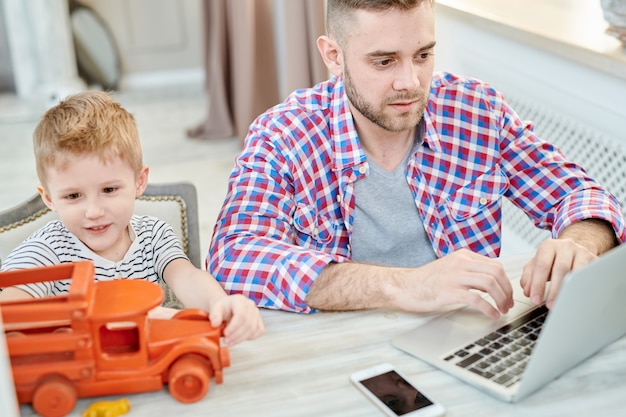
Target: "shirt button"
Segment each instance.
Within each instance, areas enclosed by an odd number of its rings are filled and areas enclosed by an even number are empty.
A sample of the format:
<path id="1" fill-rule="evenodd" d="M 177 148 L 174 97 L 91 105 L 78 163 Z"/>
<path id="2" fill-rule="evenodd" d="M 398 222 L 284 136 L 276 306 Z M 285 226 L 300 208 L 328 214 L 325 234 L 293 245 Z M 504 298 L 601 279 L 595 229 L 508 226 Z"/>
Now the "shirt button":
<path id="1" fill-rule="evenodd" d="M 336 199 L 338 203 L 341 203 L 342 199 L 341 195 L 337 195 Z"/>
<path id="2" fill-rule="evenodd" d="M 479 199 L 479 203 L 482 205 L 486 205 L 488 201 L 487 198 L 483 197 Z"/>
<path id="3" fill-rule="evenodd" d="M 316 227 L 313 231 L 313 235 L 316 236 L 318 235 L 319 231 L 318 227 L 317 229 Z"/>
<path id="4" fill-rule="evenodd" d="M 367 172 L 367 168 L 366 165 L 361 165 L 359 168 L 359 172 L 360 174 L 364 174 Z"/>

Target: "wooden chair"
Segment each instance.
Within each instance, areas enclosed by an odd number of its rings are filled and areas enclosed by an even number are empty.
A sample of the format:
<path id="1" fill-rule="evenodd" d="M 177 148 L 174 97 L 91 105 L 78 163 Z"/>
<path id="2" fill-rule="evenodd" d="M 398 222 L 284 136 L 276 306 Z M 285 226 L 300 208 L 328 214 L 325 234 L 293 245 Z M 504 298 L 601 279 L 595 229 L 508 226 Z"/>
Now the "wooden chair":
<path id="1" fill-rule="evenodd" d="M 175 183 L 149 184 L 143 195 L 136 200 L 135 213 L 154 216 L 168 223 L 182 242 L 183 248 L 192 263 L 201 268 L 198 209 L 196 187 L 192 184 L 185 181 Z M 38 194 L 26 201 L 5 211 L 0 212 L 0 264 L 14 248 L 18 246 L 24 239 L 50 221 L 57 218 L 56 214 L 46 207 Z M 160 282 L 165 292 L 163 306 L 181 308 L 181 304 L 164 282 Z"/>

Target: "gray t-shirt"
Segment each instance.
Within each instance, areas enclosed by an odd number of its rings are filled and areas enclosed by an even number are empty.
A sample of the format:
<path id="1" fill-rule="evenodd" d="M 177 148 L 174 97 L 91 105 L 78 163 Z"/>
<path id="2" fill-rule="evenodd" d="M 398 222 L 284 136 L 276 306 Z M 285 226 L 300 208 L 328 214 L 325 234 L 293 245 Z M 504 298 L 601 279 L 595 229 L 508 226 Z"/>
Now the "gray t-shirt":
<path id="1" fill-rule="evenodd" d="M 406 179 L 406 167 L 410 156 L 414 153 L 416 144 L 421 144 L 421 136 L 416 138 L 415 144 L 407 154 L 403 162 L 392 172 L 387 171 L 373 162 L 369 160 L 370 174 L 355 184 L 356 207 L 351 242 L 353 262 L 392 266 L 417 267 L 437 259 L 429 239 L 425 232 L 422 220 L 417 209 L 416 202 Z"/>

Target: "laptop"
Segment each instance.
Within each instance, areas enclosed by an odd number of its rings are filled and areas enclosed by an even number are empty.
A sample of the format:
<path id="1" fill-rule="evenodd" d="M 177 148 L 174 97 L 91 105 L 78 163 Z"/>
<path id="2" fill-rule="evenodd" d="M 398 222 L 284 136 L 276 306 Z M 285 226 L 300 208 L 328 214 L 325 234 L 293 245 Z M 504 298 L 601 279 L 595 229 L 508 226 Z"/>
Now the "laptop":
<path id="1" fill-rule="evenodd" d="M 552 309 L 548 311 L 545 305 L 535 306 L 524 296 L 519 284 L 519 275 L 513 282 L 515 307 L 497 320 L 490 319 L 470 306 L 447 312 L 413 330 L 391 339 L 394 346 L 435 366 L 469 384 L 503 401 L 515 402 L 529 395 L 614 341 L 626 334 L 626 245 L 620 245 L 586 266 L 569 274 L 565 277 Z"/>

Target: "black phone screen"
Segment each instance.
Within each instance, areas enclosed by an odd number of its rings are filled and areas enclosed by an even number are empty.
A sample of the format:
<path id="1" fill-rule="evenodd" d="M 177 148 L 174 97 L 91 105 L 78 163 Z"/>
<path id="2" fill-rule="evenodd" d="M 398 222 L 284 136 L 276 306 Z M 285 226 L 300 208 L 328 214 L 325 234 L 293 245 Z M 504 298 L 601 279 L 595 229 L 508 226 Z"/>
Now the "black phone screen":
<path id="1" fill-rule="evenodd" d="M 360 381 L 365 387 L 398 416 L 432 405 L 431 401 L 396 372 L 394 370 Z"/>

